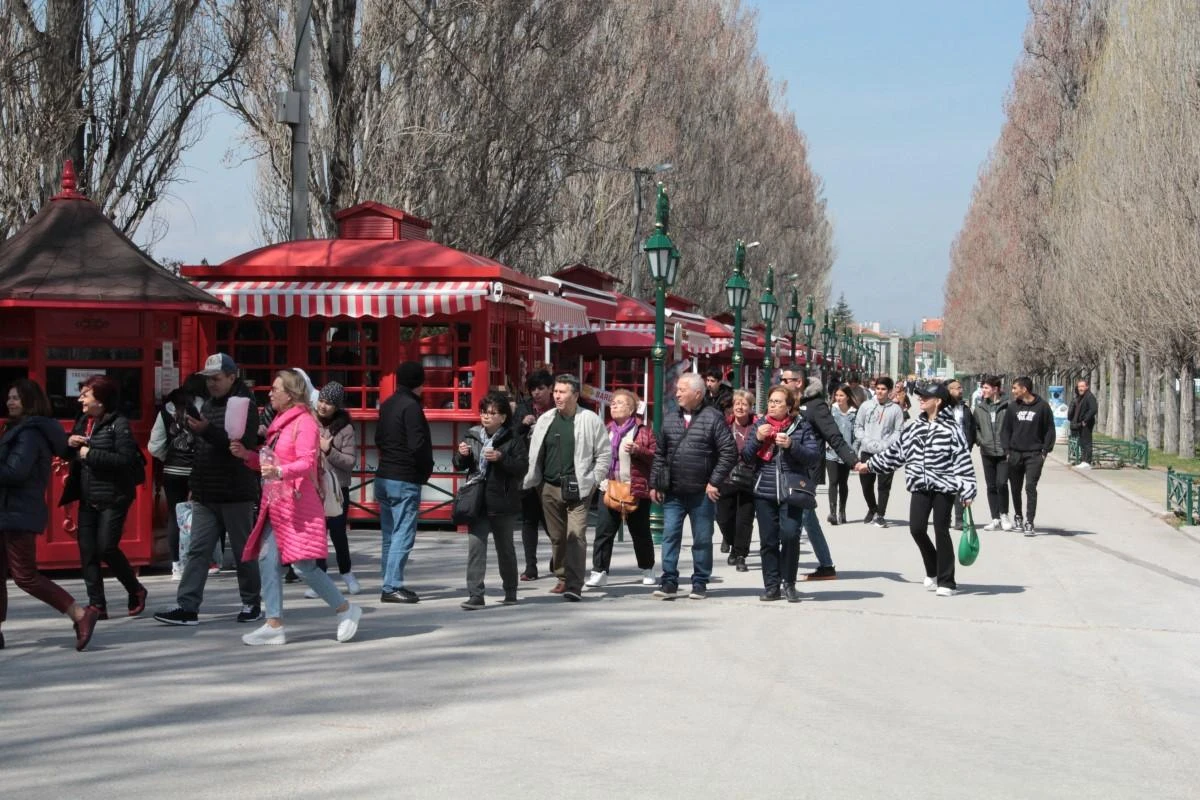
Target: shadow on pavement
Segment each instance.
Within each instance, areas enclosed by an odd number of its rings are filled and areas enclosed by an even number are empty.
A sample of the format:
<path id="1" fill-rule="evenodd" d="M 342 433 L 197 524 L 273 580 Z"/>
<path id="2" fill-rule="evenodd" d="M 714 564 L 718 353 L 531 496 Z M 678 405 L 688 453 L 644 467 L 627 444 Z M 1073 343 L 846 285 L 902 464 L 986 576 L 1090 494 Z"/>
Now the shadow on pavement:
<path id="1" fill-rule="evenodd" d="M 989 596 L 1007 594 L 1013 594 L 1024 593 L 1026 590 L 1024 586 L 1016 585 L 990 585 L 964 584 L 960 582 L 958 585 L 958 594 L 965 594 Z"/>

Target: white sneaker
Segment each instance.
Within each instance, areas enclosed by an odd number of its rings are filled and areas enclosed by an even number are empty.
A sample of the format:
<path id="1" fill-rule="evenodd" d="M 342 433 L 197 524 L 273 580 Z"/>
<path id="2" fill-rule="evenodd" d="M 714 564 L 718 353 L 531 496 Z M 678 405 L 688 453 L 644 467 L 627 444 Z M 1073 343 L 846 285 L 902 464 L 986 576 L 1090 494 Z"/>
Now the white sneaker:
<path id="1" fill-rule="evenodd" d="M 655 586 L 659 583 L 655 573 L 655 569 L 653 567 L 642 571 L 642 578 L 641 582 L 643 586 Z"/>
<path id="2" fill-rule="evenodd" d="M 1092 466 L 1086 462 L 1082 462 L 1078 464 L 1074 467 L 1078 470 L 1091 470 Z"/>
<path id="3" fill-rule="evenodd" d="M 172 562 L 171 577 L 173 581 L 180 581 L 183 573 L 182 562 Z"/>
<path id="4" fill-rule="evenodd" d="M 601 572 L 592 571 L 584 586 L 592 588 L 604 587 L 607 583 L 608 577 L 607 571 L 599 571 Z"/>
<path id="5" fill-rule="evenodd" d="M 938 587 L 936 591 L 936 596 L 941 597 L 947 597 L 954 596 L 958 592 L 955 588 L 946 587 Z"/>
<path id="6" fill-rule="evenodd" d="M 348 594 L 353 595 L 359 594 L 362 590 L 359 582 L 352 572 L 343 573 L 341 577 L 346 586 Z"/>
<path id="7" fill-rule="evenodd" d="M 993 518 L 991 522 L 983 527 L 983 530 L 988 531 L 993 531 L 998 530 L 1001 526 L 1001 520 L 998 518 Z"/>
<path id="8" fill-rule="evenodd" d="M 1011 518 L 1009 514 L 1002 514 L 1001 519 L 1001 526 L 1002 530 L 1007 531 L 1013 530 L 1013 523 Z"/>
<path id="9" fill-rule="evenodd" d="M 261 627 L 252 632 L 241 636 L 244 644 L 253 646 L 262 645 L 282 645 L 286 644 L 286 636 L 283 626 L 273 627 L 265 622 Z"/>
<path id="10" fill-rule="evenodd" d="M 310 587 L 304 593 L 303 597 L 306 599 L 315 599 L 319 598 L 319 594 L 314 589 Z"/>
<path id="11" fill-rule="evenodd" d="M 925 577 L 923 582 L 924 588 L 928 591 L 935 591 L 937 588 L 937 583 L 935 578 Z"/>
<path id="12" fill-rule="evenodd" d="M 359 621 L 362 615 L 362 609 L 351 602 L 347 611 L 337 614 L 339 620 L 337 628 L 336 640 L 339 642 L 346 642 L 351 640 L 356 634 L 358 627 Z"/>

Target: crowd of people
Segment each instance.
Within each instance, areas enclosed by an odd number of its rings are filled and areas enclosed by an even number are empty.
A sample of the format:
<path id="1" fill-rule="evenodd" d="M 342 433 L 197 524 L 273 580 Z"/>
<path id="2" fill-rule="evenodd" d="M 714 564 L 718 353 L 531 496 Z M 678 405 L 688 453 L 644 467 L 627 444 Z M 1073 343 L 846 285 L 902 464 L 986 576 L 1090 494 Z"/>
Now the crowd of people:
<path id="1" fill-rule="evenodd" d="M 755 414 L 753 394 L 726 386 L 716 375 L 682 374 L 657 438 L 636 414 L 641 400 L 627 389 L 613 393 L 607 422 L 581 403 L 579 379 L 537 370 L 526 379 L 527 395 L 516 404 L 506 392 L 489 391 L 478 406 L 479 420 L 454 447 L 453 466 L 463 474 L 459 494 L 477 500 L 463 521 L 468 535 L 465 611 L 485 607 L 488 539 L 493 539 L 505 606 L 518 603 L 518 582 L 539 580 L 539 528 L 550 540 L 551 592 L 572 603 L 609 582 L 615 538 L 623 525 L 631 538 L 641 582 L 661 600 L 706 599 L 713 573 L 715 530 L 729 565 L 745 573 L 756 528 L 764 601 L 800 602 L 799 582 L 838 579 L 817 507 L 816 486 L 828 484 L 827 524 L 845 525 L 850 472 L 856 472 L 867 511 L 863 523 L 885 528 L 894 472 L 903 467 L 909 499 L 908 528 L 920 554 L 926 588 L 943 597 L 957 592 L 952 530 L 977 496 L 970 449 L 979 445 L 990 520 L 983 528 L 1036 534 L 1037 488 L 1045 458 L 1056 442 L 1052 411 L 1025 376 L 1013 380 L 1009 399 L 998 376 L 986 376 L 975 402 L 965 401 L 959 381 L 912 386 L 918 405 L 913 415 L 906 385 L 881 375 L 864 388 L 855 380 L 826 391 L 820 379 L 786 368 L 766 393 L 765 414 Z M 241 637 L 246 645 L 282 645 L 288 640 L 283 618 L 283 584 L 290 571 L 307 585 L 306 597 L 323 600 L 336 616 L 335 640 L 352 640 L 363 616 L 346 533 L 350 478 L 359 450 L 340 384 L 315 388 L 302 369 L 278 370 L 261 414 L 230 355 L 217 352 L 203 366 L 203 393 L 193 384 L 170 394 L 153 426 L 148 450 L 159 463 L 170 513 L 169 542 L 177 597 L 153 618 L 166 625 L 196 626 L 215 551 L 229 542 L 242 603 L 237 622 L 262 624 Z M 0 560 L 0 575 L 70 618 L 81 651 L 109 612 L 100 569 L 106 564 L 127 596 L 130 617 L 144 612 L 148 594 L 119 548 L 124 519 L 148 468 L 120 408 L 117 382 L 100 374 L 82 383 L 79 418 L 69 435 L 52 416 L 46 394 L 34 381 L 18 380 L 7 391 L 8 424 L 0 441 Z M 415 540 L 422 488 L 433 472 L 433 445 L 421 400 L 425 372 L 419 362 L 404 362 L 396 371 L 396 391 L 380 407 L 374 489 L 381 517 L 380 603 L 416 604 L 421 598 L 405 581 L 405 571 Z M 77 503 L 80 565 L 88 597 L 84 606 L 36 570 L 35 537 L 47 525 L 46 490 L 55 456 L 71 465 L 62 501 Z M 1081 381 L 1069 417 L 1076 433 L 1095 426 L 1095 400 Z M 650 503 L 662 504 L 662 549 L 657 555 L 650 533 Z M 679 571 L 685 519 L 690 523 L 692 568 L 686 580 Z M 809 539 L 818 566 L 799 575 L 801 530 Z M 333 543 L 341 588 L 327 572 L 328 543 Z M 191 511 L 185 548 L 176 508 Z M 595 530 L 589 573 L 587 532 L 594 503 Z M 525 560 L 519 573 L 514 537 L 519 524 Z M 0 623 L 6 618 L 7 590 L 1 590 Z"/>

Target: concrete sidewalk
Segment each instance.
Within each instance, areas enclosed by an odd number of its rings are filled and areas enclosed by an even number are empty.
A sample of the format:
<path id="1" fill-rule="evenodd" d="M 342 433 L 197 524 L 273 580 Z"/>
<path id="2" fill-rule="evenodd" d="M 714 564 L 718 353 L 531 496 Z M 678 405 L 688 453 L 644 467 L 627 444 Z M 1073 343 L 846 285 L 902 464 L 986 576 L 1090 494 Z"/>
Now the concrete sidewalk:
<path id="1" fill-rule="evenodd" d="M 169 628 L 145 618 L 102 622 L 89 652 L 74 653 L 69 623 L 11 587 L 6 650 L 0 652 L 0 769 L 6 798 L 134 798 L 175 796 L 435 798 L 461 796 L 509 797 L 928 798 L 1191 798 L 1200 779 L 1200 545 L 1102 484 L 1107 475 L 1077 473 L 1052 460 L 1042 478 L 1037 537 L 985 532 L 978 563 L 958 570 L 960 596 L 940 599 L 922 589 L 919 555 L 906 530 L 907 497 L 898 474 L 886 531 L 858 523 L 826 528 L 840 580 L 807 585 L 802 604 L 761 603 L 757 555 L 751 572 L 739 575 L 718 558 L 709 600 L 658 602 L 638 583 L 630 543 L 616 548 L 613 584 L 573 605 L 547 594 L 549 580 L 520 584 L 521 605 L 501 608 L 493 558 L 488 609 L 464 613 L 465 541 L 459 534 L 421 534 L 408 579 L 424 600 L 417 606 L 378 605 L 378 533 L 354 533 L 355 569 L 368 589 L 359 639 L 342 646 L 333 641 L 335 619 L 320 601 L 303 601 L 301 584 L 286 587 L 287 647 L 251 648 L 240 645 L 235 581 L 226 575 L 211 578 L 199 628 Z M 172 604 L 175 583 L 160 575 L 148 578 L 151 610 Z M 866 507 L 852 482 L 849 517 L 861 519 Z M 686 546 L 680 572 L 692 568 Z"/>

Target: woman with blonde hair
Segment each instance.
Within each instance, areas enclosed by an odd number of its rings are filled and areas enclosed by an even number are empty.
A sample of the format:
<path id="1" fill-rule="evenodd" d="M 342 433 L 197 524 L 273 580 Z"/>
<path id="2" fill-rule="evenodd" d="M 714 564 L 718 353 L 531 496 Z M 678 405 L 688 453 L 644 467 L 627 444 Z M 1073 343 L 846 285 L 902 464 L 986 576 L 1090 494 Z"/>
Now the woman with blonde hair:
<path id="1" fill-rule="evenodd" d="M 753 468 L 740 462 L 731 472 L 729 480 L 721 488 L 721 496 L 717 503 L 716 518 L 722 537 L 721 551 L 730 553 L 727 562 L 740 572 L 749 571 L 746 563 L 752 538 L 755 512 L 753 486 Z M 755 399 L 753 393 L 743 389 L 734 390 L 731 412 L 726 419 L 739 454 L 748 440 L 754 438 L 753 413 Z"/>
<path id="2" fill-rule="evenodd" d="M 349 641 L 355 635 L 362 612 L 345 598 L 326 574 L 316 566 L 316 560 L 327 554 L 324 508 L 318 492 L 318 423 L 311 405 L 311 385 L 298 370 L 285 369 L 277 373 L 270 390 L 270 404 L 276 413 L 266 433 L 266 445 L 258 452 L 246 450 L 238 440 L 230 444 L 231 452 L 262 473 L 263 489 L 258 519 L 246 545 L 244 558 L 258 558 L 262 580 L 262 597 L 267 619 L 262 627 L 242 637 L 246 645 L 281 645 L 287 643 L 282 618 L 282 563 L 289 562 L 305 581 L 338 615 L 336 639 L 340 642 Z"/>

